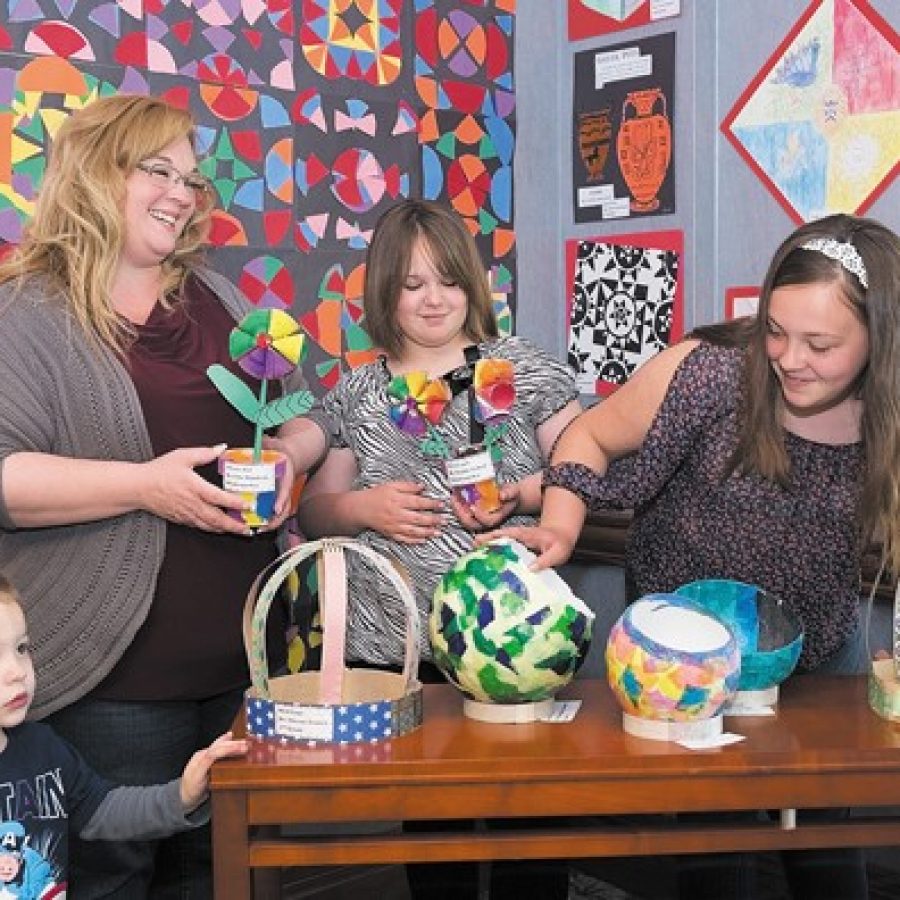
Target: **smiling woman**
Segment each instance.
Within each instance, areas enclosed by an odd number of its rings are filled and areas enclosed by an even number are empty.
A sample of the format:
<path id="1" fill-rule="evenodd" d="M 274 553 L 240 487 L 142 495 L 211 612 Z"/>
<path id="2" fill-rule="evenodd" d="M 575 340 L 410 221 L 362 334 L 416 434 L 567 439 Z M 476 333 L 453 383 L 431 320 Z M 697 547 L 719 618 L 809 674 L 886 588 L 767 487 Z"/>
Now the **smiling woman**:
<path id="1" fill-rule="evenodd" d="M 785 419 L 792 431 L 808 438 L 830 443 L 849 443 L 858 439 L 861 404 L 857 391 L 861 375 L 868 361 L 869 351 L 868 333 L 864 319 L 845 299 L 838 283 L 813 283 L 802 285 L 788 285 L 772 290 L 767 325 L 766 352 L 784 394 Z"/>
<path id="2" fill-rule="evenodd" d="M 286 422 L 272 444 L 287 455 L 287 473 L 268 528 L 250 539 L 247 526 L 227 513 L 245 502 L 219 486 L 214 464 L 226 445 L 247 446 L 254 427 L 228 405 L 205 374 L 216 363 L 242 374 L 228 354 L 229 333 L 251 306 L 233 285 L 201 263 L 214 196 L 198 169 L 190 114 L 152 97 L 120 95 L 101 99 L 75 113 L 59 128 L 26 240 L 0 267 L 0 565 L 21 589 L 40 679 L 33 712 L 47 717 L 100 773 L 123 783 L 161 782 L 176 777 L 193 753 L 229 727 L 249 679 L 240 633 L 243 600 L 256 574 L 277 556 L 276 530 L 286 518 L 292 477 L 310 466 L 326 449 L 325 430 L 311 421 Z M 151 884 L 200 898 L 211 896 L 208 829 L 160 843 L 74 845 L 72 878 L 87 895 L 144 895 Z M 286 657 L 281 622 L 273 620 L 271 659 Z M 155 869 L 157 852 L 167 853 L 168 863 Z M 297 374 L 278 387 L 303 386 Z"/>

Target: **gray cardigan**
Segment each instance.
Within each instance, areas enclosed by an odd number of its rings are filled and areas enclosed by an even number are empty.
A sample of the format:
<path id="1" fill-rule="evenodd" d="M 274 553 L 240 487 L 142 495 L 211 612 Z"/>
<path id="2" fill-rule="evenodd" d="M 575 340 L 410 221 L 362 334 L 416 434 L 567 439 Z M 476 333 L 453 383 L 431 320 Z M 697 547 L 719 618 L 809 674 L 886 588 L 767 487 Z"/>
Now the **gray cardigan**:
<path id="1" fill-rule="evenodd" d="M 154 456 L 136 390 L 124 366 L 113 352 L 90 341 L 67 309 L 64 299 L 47 291 L 38 278 L 22 286 L 8 283 L 0 286 L 0 567 L 22 594 L 36 668 L 40 676 L 31 716 L 38 719 L 73 703 L 99 684 L 123 655 L 149 612 L 165 547 L 166 521 L 141 510 L 92 522 L 53 527 L 17 529 L 4 502 L 3 465 L 6 457 L 16 452 L 31 451 L 75 458 L 144 462 Z M 196 272 L 236 320 L 251 307 L 236 287 L 223 277 L 206 269 Z M 300 371 L 293 373 L 289 389 L 296 389 Z"/>

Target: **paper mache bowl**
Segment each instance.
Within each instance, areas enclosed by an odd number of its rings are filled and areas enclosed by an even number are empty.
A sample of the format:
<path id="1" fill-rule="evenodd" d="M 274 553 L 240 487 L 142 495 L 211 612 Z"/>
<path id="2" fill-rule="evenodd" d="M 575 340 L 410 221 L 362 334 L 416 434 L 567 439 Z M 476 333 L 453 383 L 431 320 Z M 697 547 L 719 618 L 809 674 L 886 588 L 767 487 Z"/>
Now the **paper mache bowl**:
<path id="1" fill-rule="evenodd" d="M 687 598 L 672 594 L 650 594 L 631 604 L 612 627 L 607 643 L 606 660 L 608 681 L 626 716 L 626 731 L 632 718 L 677 723 L 699 721 L 716 717 L 737 689 L 740 670 L 740 656 L 736 637 L 724 623 Z"/>
<path id="2" fill-rule="evenodd" d="M 420 617 L 411 589 L 390 561 L 356 540 L 335 537 L 304 543 L 288 551 L 261 573 L 250 590 L 244 607 L 243 630 L 251 681 L 245 704 L 248 737 L 281 743 L 334 744 L 372 744 L 405 734 L 423 724 L 422 687 L 418 680 Z M 347 571 L 344 553 L 348 551 L 363 556 L 391 584 L 404 605 L 406 616 L 404 669 L 398 673 L 386 670 L 344 668 L 347 612 Z M 299 563 L 314 554 L 318 568 L 319 602 L 322 631 L 322 662 L 320 671 L 306 671 L 274 676 L 269 675 L 266 651 L 267 618 L 273 601 L 278 602 L 278 590 Z"/>
<path id="3" fill-rule="evenodd" d="M 803 629 L 798 619 L 783 603 L 780 599 L 756 586 L 737 581 L 720 579 L 706 579 L 693 582 L 678 588 L 676 594 L 687 597 L 727 623 L 737 637 L 741 655 L 741 672 L 738 687 L 740 691 L 767 691 L 783 682 L 793 671 L 799 658 L 803 642 Z"/>
<path id="4" fill-rule="evenodd" d="M 535 554 L 516 541 L 504 539 L 491 542 L 460 557 L 439 582 L 434 595 L 430 623 L 430 634 L 435 664 L 470 700 L 483 704 L 530 704 L 547 700 L 571 680 L 581 664 L 590 644 L 594 615 L 552 568 L 533 573 L 529 568 Z M 473 715 L 472 707 L 466 707 L 467 714 Z"/>

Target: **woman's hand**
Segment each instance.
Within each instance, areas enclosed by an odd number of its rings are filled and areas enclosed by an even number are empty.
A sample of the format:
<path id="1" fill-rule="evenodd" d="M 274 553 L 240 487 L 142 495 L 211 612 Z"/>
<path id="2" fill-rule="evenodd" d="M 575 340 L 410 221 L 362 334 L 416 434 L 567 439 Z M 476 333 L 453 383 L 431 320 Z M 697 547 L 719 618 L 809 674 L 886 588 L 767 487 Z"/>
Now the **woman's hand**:
<path id="1" fill-rule="evenodd" d="M 284 475 L 280 482 L 273 515 L 267 524 L 256 530 L 260 532 L 277 530 L 284 522 L 292 512 L 292 497 L 297 474 L 294 463 L 294 458 L 284 440 L 278 437 L 263 436 L 262 444 L 264 449 L 276 450 L 284 454 L 286 467 Z"/>
<path id="2" fill-rule="evenodd" d="M 571 557 L 575 544 L 570 535 L 545 526 L 519 526 L 503 528 L 474 536 L 477 545 L 482 545 L 498 538 L 505 537 L 516 540 L 536 553 L 537 557 L 529 567 L 533 572 L 564 564 Z"/>
<path id="3" fill-rule="evenodd" d="M 213 447 L 179 448 L 140 465 L 142 477 L 139 492 L 142 508 L 171 522 L 211 532 L 248 535 L 252 532 L 245 524 L 230 517 L 224 509 L 244 510 L 247 503 L 237 495 L 226 491 L 208 482 L 196 472 L 194 468 L 214 462 L 226 448 L 223 444 Z"/>
<path id="4" fill-rule="evenodd" d="M 423 493 L 424 486 L 416 482 L 395 481 L 386 483 L 356 492 L 355 502 L 360 504 L 360 517 L 366 522 L 366 527 L 400 543 L 407 544 L 422 543 L 436 536 L 446 522 L 446 505 L 441 501 L 427 496 Z"/>
<path id="5" fill-rule="evenodd" d="M 512 483 L 501 486 L 499 493 L 500 506 L 492 512 L 486 512 L 463 503 L 453 494 L 451 501 L 452 507 L 457 518 L 466 530 L 475 533 L 497 528 L 503 522 L 516 513 L 519 506 L 521 495 L 519 483 Z"/>

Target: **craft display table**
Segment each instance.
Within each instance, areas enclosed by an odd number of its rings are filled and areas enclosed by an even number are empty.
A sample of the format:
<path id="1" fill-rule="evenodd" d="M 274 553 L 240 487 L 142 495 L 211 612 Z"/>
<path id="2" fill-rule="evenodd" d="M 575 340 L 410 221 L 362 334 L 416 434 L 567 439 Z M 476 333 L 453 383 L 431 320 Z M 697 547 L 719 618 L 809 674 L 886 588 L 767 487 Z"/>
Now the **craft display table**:
<path id="1" fill-rule="evenodd" d="M 743 742 L 715 750 L 690 751 L 677 745 L 631 738 L 620 728 L 620 710 L 605 682 L 586 680 L 571 684 L 564 696 L 584 700 L 575 721 L 563 724 L 492 725 L 463 718 L 461 695 L 449 685 L 426 685 L 424 725 L 416 731 L 386 743 L 306 746 L 253 743 L 247 758 L 218 761 L 211 771 L 215 891 L 216 900 L 244 900 L 255 895 L 251 870 L 279 867 L 530 858 L 575 858 L 810 847 L 900 845 L 900 817 L 878 807 L 900 806 L 900 726 L 878 718 L 867 706 L 865 679 L 800 675 L 783 684 L 777 716 L 726 718 L 726 729 L 747 736 Z M 447 820 L 447 831 L 410 834 L 394 833 L 310 837 L 271 837 L 271 826 L 292 823 L 357 823 L 414 819 Z M 762 809 L 785 811 L 771 822 L 691 825 L 648 815 L 644 821 L 611 822 L 595 817 Z M 531 818 L 564 817 L 549 828 L 474 832 L 455 829 L 453 819 Z M 795 826 L 794 808 L 871 807 L 872 816 Z"/>

